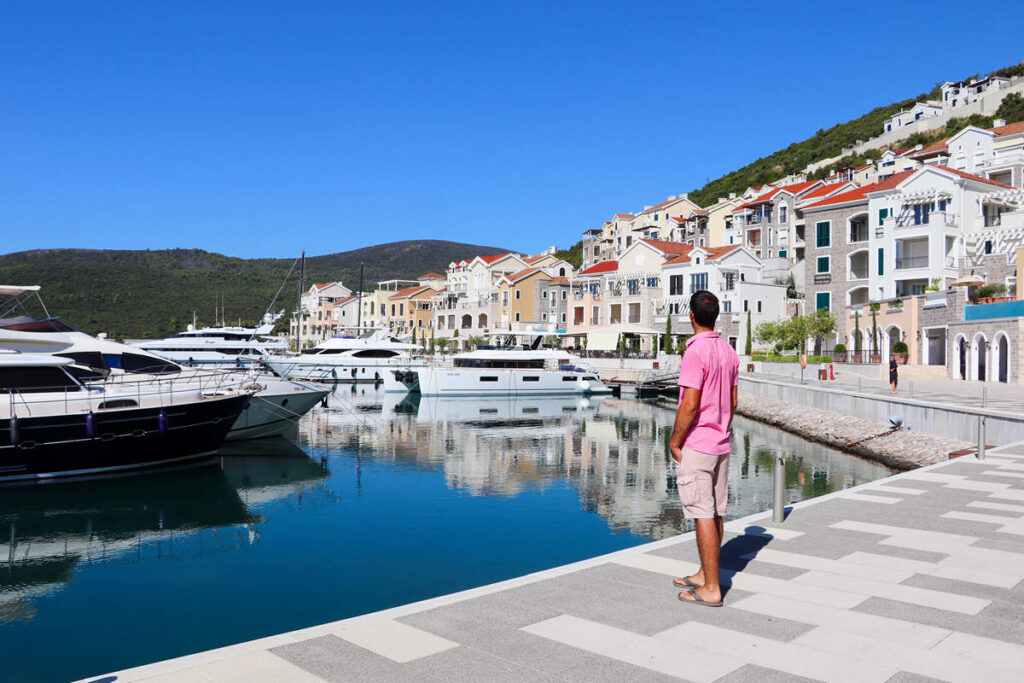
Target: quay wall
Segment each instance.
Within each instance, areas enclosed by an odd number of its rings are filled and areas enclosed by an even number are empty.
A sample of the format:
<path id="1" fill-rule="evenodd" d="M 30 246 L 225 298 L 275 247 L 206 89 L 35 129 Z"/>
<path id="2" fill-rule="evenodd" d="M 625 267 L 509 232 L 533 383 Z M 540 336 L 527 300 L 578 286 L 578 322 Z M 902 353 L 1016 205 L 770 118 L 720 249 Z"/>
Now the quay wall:
<path id="1" fill-rule="evenodd" d="M 843 390 L 753 377 L 748 374 L 740 374 L 741 394 L 749 394 L 817 409 L 840 416 L 849 415 L 882 425 L 888 424 L 890 416 L 903 415 L 905 426 L 914 431 L 977 444 L 980 417 L 986 417 L 986 444 L 1000 445 L 1019 441 L 1024 431 L 1024 414 L 1005 413 L 993 410 L 933 403 L 895 396 L 859 394 Z"/>

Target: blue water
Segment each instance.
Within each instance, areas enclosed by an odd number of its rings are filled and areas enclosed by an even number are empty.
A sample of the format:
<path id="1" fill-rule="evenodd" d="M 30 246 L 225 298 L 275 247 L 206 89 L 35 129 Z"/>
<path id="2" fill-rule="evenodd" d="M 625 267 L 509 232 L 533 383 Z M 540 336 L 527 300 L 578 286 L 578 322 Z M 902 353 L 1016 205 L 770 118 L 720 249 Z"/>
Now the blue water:
<path id="1" fill-rule="evenodd" d="M 302 419 L 293 441 L 278 439 L 233 446 L 211 465 L 149 475 L 0 492 L 0 680 L 58 681 L 98 674 L 356 615 L 489 583 L 602 554 L 677 533 L 684 527 L 665 448 L 674 415 L 669 408 L 627 400 L 533 399 L 403 401 L 371 389 L 345 387 L 334 394 L 329 405 Z M 888 475 L 886 468 L 810 444 L 754 423 L 736 419 L 730 477 L 730 517 L 742 516 L 769 507 L 775 452 L 784 452 L 789 494 L 794 501 Z"/>

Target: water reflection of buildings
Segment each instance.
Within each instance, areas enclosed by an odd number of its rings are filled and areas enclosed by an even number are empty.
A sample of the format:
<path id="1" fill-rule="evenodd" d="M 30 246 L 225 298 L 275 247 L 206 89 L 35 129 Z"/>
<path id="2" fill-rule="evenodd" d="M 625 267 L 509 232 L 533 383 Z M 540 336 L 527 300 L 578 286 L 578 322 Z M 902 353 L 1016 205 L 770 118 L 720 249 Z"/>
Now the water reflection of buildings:
<path id="1" fill-rule="evenodd" d="M 0 622 L 32 618 L 35 612 L 34 600 L 59 591 L 74 580 L 74 569 L 93 563 L 132 563 L 164 559 L 180 560 L 242 548 L 258 542 L 262 516 L 258 513 L 270 502 L 306 492 L 329 474 L 293 444 L 277 438 L 238 446 L 234 452 L 214 464 L 136 476 L 31 487 L 4 489 L 0 498 Z"/>
<path id="2" fill-rule="evenodd" d="M 685 528 L 667 447 L 674 420 L 673 405 L 612 398 L 582 399 L 575 397 L 440 398 L 385 394 L 370 388 L 345 389 L 331 400 L 330 409 L 313 414 L 306 426 L 311 443 L 333 444 L 365 457 L 388 458 L 398 464 L 443 469 L 448 485 L 478 495 L 516 495 L 525 490 L 567 481 L 578 489 L 583 507 L 606 518 L 610 527 L 650 538 L 663 538 Z M 775 454 L 781 451 L 785 457 L 787 486 L 794 501 L 886 476 L 886 468 L 804 441 L 798 437 L 737 417 L 733 431 L 733 457 L 730 464 L 730 517 L 741 517 L 770 507 Z"/>

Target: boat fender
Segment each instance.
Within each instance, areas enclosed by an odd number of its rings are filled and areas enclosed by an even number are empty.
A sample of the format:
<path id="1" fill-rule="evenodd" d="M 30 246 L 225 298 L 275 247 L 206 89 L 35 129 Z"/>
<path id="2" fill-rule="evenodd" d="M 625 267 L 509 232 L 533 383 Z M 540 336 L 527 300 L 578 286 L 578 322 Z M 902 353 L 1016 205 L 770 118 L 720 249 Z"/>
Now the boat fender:
<path id="1" fill-rule="evenodd" d="M 168 427 L 168 418 L 166 413 L 164 409 L 160 409 L 158 416 L 158 431 L 161 435 L 166 434 Z"/>
<path id="2" fill-rule="evenodd" d="M 85 422 L 86 432 L 87 437 L 91 438 L 95 437 L 95 431 L 96 426 L 94 413 L 91 410 L 86 416 Z"/>
<path id="3" fill-rule="evenodd" d="M 17 445 L 20 439 L 19 420 L 17 416 L 12 416 L 9 429 L 10 433 L 10 443 L 13 445 Z"/>
<path id="4" fill-rule="evenodd" d="M 352 377 L 355 378 L 357 373 L 357 369 L 356 368 L 352 368 L 351 373 Z"/>
<path id="5" fill-rule="evenodd" d="M 586 391 L 590 390 L 590 383 L 587 381 L 581 381 L 579 384 L 581 390 Z"/>
<path id="6" fill-rule="evenodd" d="M 332 368 L 331 373 L 332 378 L 336 380 L 337 378 L 337 370 Z"/>

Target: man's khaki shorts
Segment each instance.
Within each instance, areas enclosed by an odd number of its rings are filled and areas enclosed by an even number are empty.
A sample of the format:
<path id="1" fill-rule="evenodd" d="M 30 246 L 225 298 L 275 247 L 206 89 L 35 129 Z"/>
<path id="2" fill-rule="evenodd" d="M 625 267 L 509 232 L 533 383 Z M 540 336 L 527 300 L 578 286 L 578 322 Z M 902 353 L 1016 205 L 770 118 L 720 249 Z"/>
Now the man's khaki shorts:
<path id="1" fill-rule="evenodd" d="M 682 461 L 676 464 L 677 485 L 685 517 L 696 519 L 725 515 L 728 495 L 728 470 L 729 454 L 713 455 L 683 447 L 682 452 Z"/>

